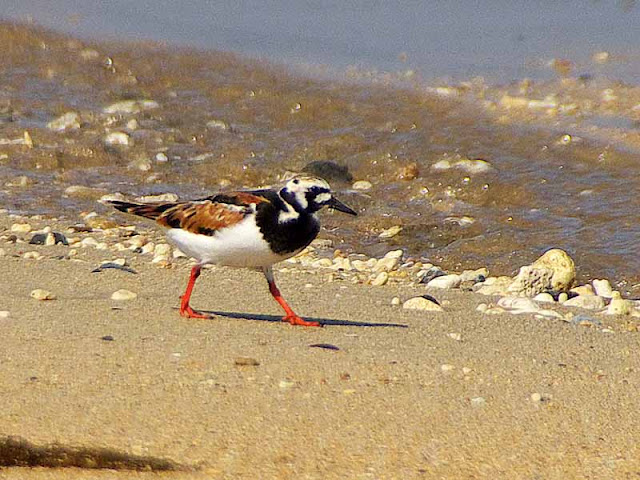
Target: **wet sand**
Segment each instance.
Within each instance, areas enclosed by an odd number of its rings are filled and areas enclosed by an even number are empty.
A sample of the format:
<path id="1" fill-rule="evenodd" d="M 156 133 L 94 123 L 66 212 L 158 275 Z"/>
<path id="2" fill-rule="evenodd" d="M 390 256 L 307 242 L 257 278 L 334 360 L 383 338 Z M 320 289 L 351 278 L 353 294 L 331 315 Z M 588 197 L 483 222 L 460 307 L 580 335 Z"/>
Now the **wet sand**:
<path id="1" fill-rule="evenodd" d="M 194 307 L 219 313 L 214 320 L 182 319 L 175 310 L 190 269 L 186 259 L 167 269 L 152 264 L 142 255 L 126 254 L 137 275 L 113 269 L 90 273 L 102 260 L 114 258 L 112 252 L 84 248 L 71 260 L 63 259 L 70 247 L 4 243 L 5 256 L 0 257 L 0 310 L 10 311 L 9 317 L 0 319 L 0 431 L 2 438 L 15 435 L 40 447 L 76 448 L 85 465 L 100 464 L 102 448 L 123 455 L 122 469 L 142 455 L 150 466 L 167 459 L 179 470 L 151 473 L 122 470 L 99 471 L 75 468 L 0 468 L 0 478 L 319 478 L 493 478 L 526 479 L 631 478 L 639 472 L 637 397 L 640 393 L 640 336 L 625 330 L 622 318 L 606 319 L 614 333 L 526 315 L 481 315 L 474 307 L 491 298 L 461 291 L 431 291 L 446 309 L 442 313 L 411 311 L 390 304 L 393 297 L 408 298 L 425 292 L 424 286 L 407 283 L 375 287 L 343 281 L 323 282 L 323 276 L 288 265 L 286 272 L 276 274 L 282 291 L 301 316 L 322 319 L 325 328 L 295 328 L 278 321 L 280 314 L 259 273 L 221 268 L 205 270 L 192 297 Z M 122 287 L 139 294 L 135 301 L 115 302 L 109 296 Z M 29 297 L 34 288 L 50 289 L 58 299 L 42 302 Z M 15 255 L 38 250 L 45 258 L 30 261 Z M 316 348 L 313 344 L 330 344 L 340 349 Z M 4 229 L 12 221 L 4 216 Z"/>

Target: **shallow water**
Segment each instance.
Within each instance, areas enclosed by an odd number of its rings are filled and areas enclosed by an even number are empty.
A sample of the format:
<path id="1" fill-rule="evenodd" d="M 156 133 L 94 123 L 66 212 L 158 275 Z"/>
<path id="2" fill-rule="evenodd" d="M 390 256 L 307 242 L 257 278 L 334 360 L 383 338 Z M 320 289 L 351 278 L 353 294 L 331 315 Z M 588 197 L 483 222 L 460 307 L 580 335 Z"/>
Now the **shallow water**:
<path id="1" fill-rule="evenodd" d="M 374 185 L 370 191 L 353 191 L 350 182 L 332 182 L 342 200 L 361 211 L 359 218 L 324 214 L 325 233 L 344 248 L 378 255 L 397 245 L 451 269 L 488 266 L 493 274 L 510 274 L 550 247 L 564 248 L 576 259 L 582 279 L 606 276 L 634 294 L 640 278 L 640 261 L 634 251 L 640 228 L 638 192 L 640 171 L 634 149 L 639 145 L 637 132 L 590 128 L 588 120 L 599 116 L 635 119 L 634 105 L 640 104 L 640 89 L 597 79 L 587 82 L 572 76 L 526 86 L 516 85 L 504 89 L 475 85 L 443 91 L 308 80 L 263 63 L 241 60 L 230 54 L 161 48 L 153 45 L 89 44 L 36 29 L 0 24 L 0 42 L 6 46 L 0 80 L 0 204 L 15 213 L 45 213 L 77 221 L 80 210 L 114 214 L 94 201 L 104 193 L 116 191 L 136 195 L 173 191 L 184 197 L 199 197 L 223 188 L 253 187 L 277 182 L 287 170 L 298 171 L 313 160 L 330 160 L 348 166 L 355 180 L 368 180 Z M 558 105 L 578 104 L 580 113 L 562 114 L 560 107 L 515 107 L 503 100 L 506 93 L 540 99 L 554 94 Z M 125 99 L 151 99 L 160 106 L 128 114 L 105 114 L 104 107 Z M 49 130 L 46 123 L 71 110 L 80 113 L 81 128 L 60 133 Z M 105 136 L 112 131 L 129 134 L 130 146 L 105 146 Z M 95 187 L 94 193 L 67 195 L 64 190 L 73 184 Z M 377 237 L 385 228 L 402 225 L 402 233 L 386 241 Z M 489 163 L 487 171 L 468 171 L 478 158 Z M 610 88 L 620 100 L 602 100 L 601 94 Z M 30 133 L 34 146 L 22 144 L 25 130 Z M 158 153 L 166 155 L 168 161 L 157 161 Z M 448 162 L 450 169 L 433 168 Z"/>
<path id="2" fill-rule="evenodd" d="M 640 82 L 640 32 L 640 9 L 634 0 L 608 1 L 567 0 L 560 2 L 515 0 L 495 0 L 491 2 L 454 2 L 376 1 L 302 2 L 289 0 L 228 2 L 157 0 L 82 2 L 70 0 L 4 0 L 1 16 L 18 21 L 33 20 L 39 24 L 89 38 L 163 41 L 168 44 L 229 51 L 299 66 L 314 72 L 331 70 L 335 73 L 349 67 L 357 67 L 365 72 L 380 71 L 398 72 L 410 70 L 425 79 L 465 80 L 481 75 L 491 83 L 504 83 L 527 77 L 541 79 L 553 77 L 553 71 L 546 65 L 554 58 L 569 59 L 580 73 L 596 73 L 636 84 Z M 591 62 L 590 57 L 599 51 L 609 51 L 615 59 L 604 68 Z"/>

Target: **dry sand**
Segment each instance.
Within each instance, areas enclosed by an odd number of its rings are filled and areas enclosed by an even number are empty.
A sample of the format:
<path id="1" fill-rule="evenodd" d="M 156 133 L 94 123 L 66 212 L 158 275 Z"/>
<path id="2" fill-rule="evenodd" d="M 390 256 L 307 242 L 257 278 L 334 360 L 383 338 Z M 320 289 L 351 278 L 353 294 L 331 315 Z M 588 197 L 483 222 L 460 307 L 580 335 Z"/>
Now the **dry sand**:
<path id="1" fill-rule="evenodd" d="M 141 455 L 150 466 L 162 467 L 158 460 L 171 460 L 179 471 L 155 472 L 69 468 L 0 468 L 0 478 L 50 479 L 113 478 L 274 478 L 278 479 L 397 478 L 613 479 L 636 478 L 640 472 L 638 403 L 640 379 L 639 335 L 618 330 L 614 333 L 526 316 L 481 314 L 474 307 L 488 298 L 464 292 L 438 292 L 445 313 L 409 311 L 390 304 L 395 295 L 405 298 L 424 292 L 424 287 L 388 285 L 379 288 L 342 282 L 322 283 L 320 275 L 295 271 L 277 274 L 281 289 L 301 316 L 325 319 L 325 328 L 301 328 L 275 321 L 281 316 L 260 273 L 218 268 L 205 271 L 194 291 L 193 307 L 224 313 L 212 320 L 183 319 L 175 309 L 188 275 L 187 261 L 172 269 L 157 268 L 139 255 L 129 259 L 137 275 L 117 270 L 90 272 L 109 252 L 81 249 L 80 261 L 56 260 L 68 247 L 35 247 L 47 257 L 39 261 L 14 257 L 25 245 L 6 246 L 7 255 L 0 258 L 0 310 L 11 311 L 0 323 L 0 459 L 9 456 L 7 436 L 17 436 L 37 446 L 54 446 L 50 456 L 73 464 L 64 448 L 71 448 L 86 466 L 104 463 L 109 456 L 122 455 L 120 466 L 133 465 Z M 122 287 L 138 293 L 138 299 L 115 303 L 109 295 Z M 35 287 L 53 291 L 58 299 L 44 302 L 28 297 Z M 235 365 L 242 356 L 256 359 L 260 365 Z M 340 350 L 316 349 L 312 344 L 332 344 Z M 461 341 L 448 336 L 459 332 Z M 531 400 L 539 392 L 543 401 Z"/>

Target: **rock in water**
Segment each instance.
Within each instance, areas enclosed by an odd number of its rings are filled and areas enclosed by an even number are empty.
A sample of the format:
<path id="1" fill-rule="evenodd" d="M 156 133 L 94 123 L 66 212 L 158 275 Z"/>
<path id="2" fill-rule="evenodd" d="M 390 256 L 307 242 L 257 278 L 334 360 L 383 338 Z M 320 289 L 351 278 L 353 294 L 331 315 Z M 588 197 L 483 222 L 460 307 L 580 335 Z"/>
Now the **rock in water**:
<path id="1" fill-rule="evenodd" d="M 348 167 L 340 165 L 332 161 L 319 160 L 317 161 L 313 161 L 309 163 L 303 168 L 303 172 L 309 173 L 320 177 L 328 181 L 351 182 L 353 178 L 352 174 L 349 172 Z"/>

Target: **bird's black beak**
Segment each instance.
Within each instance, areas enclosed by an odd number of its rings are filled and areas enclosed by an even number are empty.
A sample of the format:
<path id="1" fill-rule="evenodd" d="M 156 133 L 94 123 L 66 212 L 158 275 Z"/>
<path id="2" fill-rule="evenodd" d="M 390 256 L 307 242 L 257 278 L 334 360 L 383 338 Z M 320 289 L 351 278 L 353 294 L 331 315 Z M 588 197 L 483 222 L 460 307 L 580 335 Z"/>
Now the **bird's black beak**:
<path id="1" fill-rule="evenodd" d="M 352 209 L 338 200 L 334 197 L 332 197 L 327 204 L 328 207 L 332 209 L 337 210 L 341 212 L 356 216 L 357 212 Z"/>

